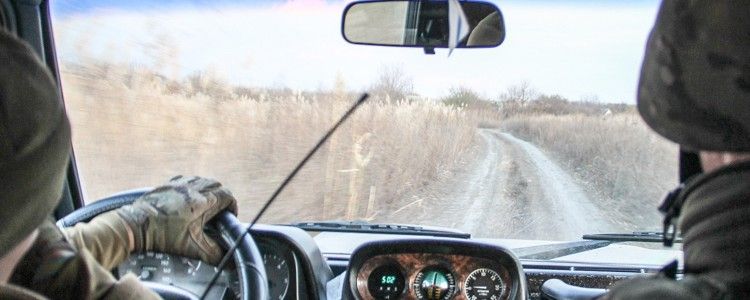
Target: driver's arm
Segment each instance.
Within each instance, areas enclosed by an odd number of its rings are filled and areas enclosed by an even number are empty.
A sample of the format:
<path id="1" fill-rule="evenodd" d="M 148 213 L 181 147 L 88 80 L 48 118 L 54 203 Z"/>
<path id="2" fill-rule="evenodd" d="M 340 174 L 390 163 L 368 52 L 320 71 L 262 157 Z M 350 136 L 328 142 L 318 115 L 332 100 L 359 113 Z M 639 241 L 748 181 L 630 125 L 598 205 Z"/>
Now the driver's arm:
<path id="1" fill-rule="evenodd" d="M 156 251 L 200 259 L 215 265 L 220 261 L 223 251 L 215 241 L 205 235 L 203 229 L 207 222 L 223 210 L 227 209 L 236 215 L 237 205 L 233 195 L 217 181 L 198 177 L 186 177 L 178 176 L 163 185 L 144 195 L 132 204 L 98 216 L 88 223 L 81 223 L 64 231 L 68 240 L 78 248 L 85 248 L 105 268 L 110 269 L 122 263 L 131 252 Z"/>
<path id="2" fill-rule="evenodd" d="M 236 214 L 237 206 L 234 197 L 216 181 L 197 177 L 186 178 L 179 176 L 139 198 L 134 203 L 95 217 L 92 221 L 61 230 L 50 221 L 44 223 L 40 228 L 40 236 L 14 272 L 13 282 L 55 299 L 73 299 L 82 297 L 88 299 L 156 299 L 160 298 L 141 284 L 135 276 L 129 274 L 118 280 L 109 271 L 121 263 L 131 252 L 156 251 L 197 258 L 216 265 L 224 253 L 216 242 L 204 234 L 203 229 L 206 223 L 222 210 L 227 209 Z"/>
<path id="3" fill-rule="evenodd" d="M 87 223 L 78 223 L 73 227 L 65 228 L 62 230 L 66 238 L 72 245 L 78 249 L 86 249 L 98 263 L 107 269 L 111 269 L 122 263 L 129 255 L 133 250 L 132 233 L 126 222 L 120 218 L 115 210 L 96 217 Z"/>
<path id="4" fill-rule="evenodd" d="M 39 228 L 39 234 L 35 242 L 15 269 L 11 279 L 14 284 L 28 288 L 51 299 L 161 299 L 158 295 L 147 288 L 132 274 L 128 274 L 119 279 L 114 278 L 109 268 L 103 267 L 87 249 L 78 247 L 69 242 L 59 228 L 51 220 L 43 223 Z"/>

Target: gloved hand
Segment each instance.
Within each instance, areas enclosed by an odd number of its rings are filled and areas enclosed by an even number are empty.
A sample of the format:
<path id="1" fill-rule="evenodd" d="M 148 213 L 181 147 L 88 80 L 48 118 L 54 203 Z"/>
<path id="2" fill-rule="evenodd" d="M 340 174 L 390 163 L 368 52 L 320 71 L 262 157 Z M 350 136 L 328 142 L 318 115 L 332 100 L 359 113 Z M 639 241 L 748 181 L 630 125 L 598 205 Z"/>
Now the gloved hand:
<path id="1" fill-rule="evenodd" d="M 187 177 L 177 176 L 164 185 L 145 194 L 130 205 L 119 208 L 117 213 L 128 225 L 132 230 L 134 251 L 157 251 L 201 259 L 214 265 L 218 264 L 223 255 L 223 251 L 218 244 L 204 233 L 203 228 L 209 220 L 225 209 L 237 215 L 237 203 L 230 191 L 225 188 L 217 181 L 198 177 Z"/>

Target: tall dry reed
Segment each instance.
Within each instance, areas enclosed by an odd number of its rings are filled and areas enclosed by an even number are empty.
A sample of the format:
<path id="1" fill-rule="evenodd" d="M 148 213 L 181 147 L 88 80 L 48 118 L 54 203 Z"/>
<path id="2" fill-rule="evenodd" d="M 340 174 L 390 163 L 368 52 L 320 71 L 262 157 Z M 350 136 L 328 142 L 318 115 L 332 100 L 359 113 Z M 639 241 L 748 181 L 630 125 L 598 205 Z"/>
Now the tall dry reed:
<path id="1" fill-rule="evenodd" d="M 73 126 L 75 150 L 87 200 L 91 201 L 122 190 L 158 184 L 177 174 L 195 174 L 219 179 L 232 190 L 240 202 L 240 217 L 249 219 L 295 165 L 354 100 L 354 95 L 345 92 L 287 93 L 282 98 L 265 91 L 238 94 L 218 81 L 205 80 L 182 83 L 170 81 L 147 70 L 92 64 L 85 66 L 67 66 L 62 73 L 65 98 Z M 323 219 L 365 219 L 377 217 L 377 213 L 402 206 L 402 202 L 428 183 L 449 177 L 454 169 L 471 157 L 478 120 L 471 112 L 433 102 L 380 101 L 376 99 L 362 107 L 332 138 L 296 178 L 268 213 L 265 222 L 284 222 Z M 208 91 L 219 91 L 221 98 Z"/>

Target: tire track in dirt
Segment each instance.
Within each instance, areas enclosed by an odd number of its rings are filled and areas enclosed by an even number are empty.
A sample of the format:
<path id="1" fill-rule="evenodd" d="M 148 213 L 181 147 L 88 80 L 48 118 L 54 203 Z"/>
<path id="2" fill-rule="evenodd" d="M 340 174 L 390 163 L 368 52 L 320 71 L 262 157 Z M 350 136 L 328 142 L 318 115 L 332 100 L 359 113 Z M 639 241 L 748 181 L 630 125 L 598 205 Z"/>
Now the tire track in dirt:
<path id="1" fill-rule="evenodd" d="M 515 206 L 513 210 L 525 212 L 528 217 L 521 221 L 516 228 L 523 235 L 537 235 L 541 238 L 561 239 L 565 240 L 580 239 L 583 234 L 613 231 L 617 227 L 610 223 L 604 212 L 594 205 L 584 191 L 573 179 L 570 175 L 539 149 L 530 143 L 517 138 L 507 133 L 494 132 L 495 136 L 504 142 L 505 148 L 519 165 L 517 172 L 518 178 L 523 178 L 527 180 L 526 189 L 519 189 L 507 195 L 503 201 L 507 202 L 522 203 L 519 199 L 526 199 L 528 205 L 524 207 Z M 525 228 L 533 229 L 532 232 L 526 232 Z M 519 187 L 517 183 L 511 189 Z"/>
<path id="2" fill-rule="evenodd" d="M 582 188 L 558 165 L 535 146 L 509 134 L 489 129 L 479 129 L 479 139 L 482 144 L 475 162 L 459 172 L 448 182 L 429 188 L 425 194 L 417 197 L 419 204 L 401 211 L 389 220 L 405 223 L 450 227 L 471 233 L 475 237 L 508 238 L 552 240 L 576 240 L 586 233 L 610 232 L 616 228 L 599 208 L 591 202 Z"/>

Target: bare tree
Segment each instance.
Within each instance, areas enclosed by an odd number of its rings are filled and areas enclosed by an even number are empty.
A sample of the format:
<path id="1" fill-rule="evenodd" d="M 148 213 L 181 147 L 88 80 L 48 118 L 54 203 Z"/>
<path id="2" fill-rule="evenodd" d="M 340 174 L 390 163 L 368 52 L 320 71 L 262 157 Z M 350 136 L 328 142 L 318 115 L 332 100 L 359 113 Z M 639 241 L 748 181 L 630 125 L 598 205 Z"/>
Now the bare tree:
<path id="1" fill-rule="evenodd" d="M 226 80 L 212 70 L 208 70 L 204 71 L 196 71 L 187 77 L 186 82 L 187 88 L 186 93 L 189 97 L 197 94 L 204 94 L 216 100 L 222 100 L 231 98 L 232 90 Z"/>
<path id="2" fill-rule="evenodd" d="M 534 89 L 531 86 L 528 82 L 524 81 L 507 87 L 506 91 L 501 94 L 499 98 L 500 102 L 500 108 L 504 116 L 506 117 L 520 113 L 526 109 L 530 101 L 535 100 L 539 97 L 539 93 Z"/>
<path id="3" fill-rule="evenodd" d="M 534 100 L 538 97 L 538 93 L 527 81 L 523 81 L 517 84 L 509 86 L 503 94 L 501 94 L 500 99 L 502 101 L 510 101 L 517 102 L 522 105 L 524 105 L 530 101 Z"/>
<path id="4" fill-rule="evenodd" d="M 447 96 L 441 99 L 444 104 L 456 106 L 482 106 L 492 104 L 489 100 L 484 98 L 472 89 L 464 86 L 459 86 L 455 87 L 451 87 Z"/>
<path id="5" fill-rule="evenodd" d="M 389 66 L 381 66 L 378 79 L 371 89 L 372 94 L 376 97 L 384 100 L 387 99 L 391 101 L 396 101 L 404 99 L 409 95 L 413 93 L 413 81 L 411 77 L 406 74 L 401 66 L 396 66 L 393 65 Z"/>
<path id="6" fill-rule="evenodd" d="M 598 96 L 599 95 L 593 94 L 588 94 L 581 97 L 581 102 L 597 104 L 603 103 L 602 102 Z"/>

